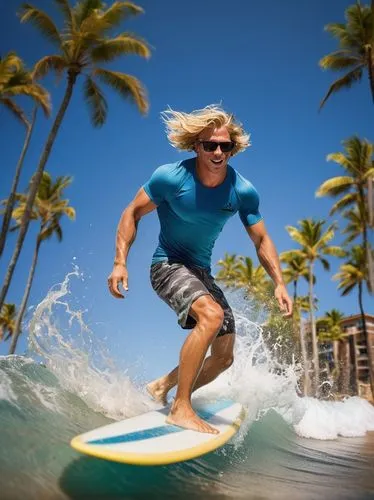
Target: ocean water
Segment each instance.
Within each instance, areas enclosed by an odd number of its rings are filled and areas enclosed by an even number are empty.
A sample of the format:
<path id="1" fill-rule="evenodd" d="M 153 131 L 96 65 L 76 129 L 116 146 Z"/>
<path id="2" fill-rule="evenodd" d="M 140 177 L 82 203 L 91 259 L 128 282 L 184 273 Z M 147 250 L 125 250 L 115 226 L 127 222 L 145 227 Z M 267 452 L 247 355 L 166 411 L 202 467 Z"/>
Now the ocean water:
<path id="1" fill-rule="evenodd" d="M 81 279 L 78 269 L 66 276 L 64 282 L 53 287 L 42 302 L 35 308 L 29 327 L 30 345 L 26 356 L 0 356 L 0 499 L 95 499 L 165 499 L 169 498 L 210 499 L 374 499 L 374 407 L 356 396 L 339 402 L 300 397 L 297 384 L 300 370 L 296 362 L 282 366 L 264 344 L 260 327 L 247 319 L 245 306 L 234 304 L 238 329 L 234 365 L 214 382 L 195 393 L 200 398 L 215 399 L 219 396 L 235 398 L 247 407 L 247 419 L 232 441 L 217 451 L 191 461 L 166 466 L 144 467 L 113 463 L 81 455 L 70 448 L 69 441 L 76 435 L 115 420 L 127 418 L 159 406 L 148 398 L 138 379 L 132 379 L 125 370 L 117 368 L 105 349 L 86 326 L 83 312 L 73 307 L 69 290 L 71 280 Z"/>

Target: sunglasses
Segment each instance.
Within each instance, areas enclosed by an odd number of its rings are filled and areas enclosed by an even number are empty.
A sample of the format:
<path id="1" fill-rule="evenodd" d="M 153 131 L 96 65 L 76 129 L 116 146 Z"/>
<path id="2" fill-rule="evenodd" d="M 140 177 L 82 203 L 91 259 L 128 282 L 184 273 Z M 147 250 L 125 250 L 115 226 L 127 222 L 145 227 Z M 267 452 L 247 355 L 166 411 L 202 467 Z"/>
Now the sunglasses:
<path id="1" fill-rule="evenodd" d="M 202 141 L 197 141 L 202 145 L 205 152 L 214 152 L 217 148 L 219 145 L 222 152 L 225 153 L 231 152 L 234 148 L 235 147 L 235 143 L 231 141 L 229 142 L 220 142 L 208 141 L 204 141 L 200 140 Z"/>

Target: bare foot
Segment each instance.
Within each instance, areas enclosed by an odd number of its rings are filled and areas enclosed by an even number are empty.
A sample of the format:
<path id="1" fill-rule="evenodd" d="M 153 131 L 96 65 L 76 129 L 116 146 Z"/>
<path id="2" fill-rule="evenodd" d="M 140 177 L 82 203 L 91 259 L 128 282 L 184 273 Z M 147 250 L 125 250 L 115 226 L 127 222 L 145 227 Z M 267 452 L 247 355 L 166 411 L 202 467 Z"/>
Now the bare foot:
<path id="1" fill-rule="evenodd" d="M 181 427 L 187 429 L 205 433 L 219 434 L 219 430 L 211 426 L 206 422 L 196 415 L 196 414 L 190 405 L 186 403 L 177 402 L 175 401 L 169 414 L 166 420 L 167 423 Z"/>
<path id="2" fill-rule="evenodd" d="M 149 383 L 146 387 L 146 389 L 150 396 L 157 402 L 164 405 L 165 407 L 167 404 L 167 392 L 160 382 L 157 379 L 156 381 Z"/>

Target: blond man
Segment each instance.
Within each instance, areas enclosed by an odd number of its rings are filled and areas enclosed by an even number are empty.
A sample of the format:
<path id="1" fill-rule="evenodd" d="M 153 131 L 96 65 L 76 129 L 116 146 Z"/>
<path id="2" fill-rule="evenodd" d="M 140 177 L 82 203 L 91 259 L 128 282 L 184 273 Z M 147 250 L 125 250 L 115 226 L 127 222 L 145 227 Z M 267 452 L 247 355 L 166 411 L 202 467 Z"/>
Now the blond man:
<path id="1" fill-rule="evenodd" d="M 200 418 L 191 407 L 191 392 L 212 381 L 232 364 L 235 333 L 235 323 L 232 311 L 222 291 L 211 276 L 211 255 L 214 244 L 225 223 L 237 212 L 248 234 L 254 243 L 259 259 L 275 285 L 275 296 L 283 313 L 289 317 L 292 313 L 292 304 L 283 281 L 276 249 L 266 230 L 259 208 L 259 196 L 252 184 L 228 164 L 229 159 L 249 146 L 249 137 L 234 117 L 218 106 L 212 105 L 188 114 L 169 109 L 163 115 L 170 143 L 181 151 L 194 151 L 193 157 L 159 167 L 138 192 L 133 200 L 123 212 L 118 227 L 116 241 L 116 253 L 113 270 L 108 279 L 109 290 L 115 298 L 123 298 L 119 285 L 128 291 L 127 255 L 136 235 L 137 224 L 144 215 L 156 209 L 160 220 L 159 242 L 153 256 L 150 275 L 152 285 L 157 294 L 176 312 L 180 326 L 185 329 L 192 329 L 182 346 L 179 366 L 166 375 L 148 384 L 147 391 L 158 401 L 166 404 L 168 391 L 177 385 L 176 395 L 166 422 L 182 427 L 208 433 L 219 433 L 216 429 Z M 204 359 L 210 346 L 211 355 Z"/>

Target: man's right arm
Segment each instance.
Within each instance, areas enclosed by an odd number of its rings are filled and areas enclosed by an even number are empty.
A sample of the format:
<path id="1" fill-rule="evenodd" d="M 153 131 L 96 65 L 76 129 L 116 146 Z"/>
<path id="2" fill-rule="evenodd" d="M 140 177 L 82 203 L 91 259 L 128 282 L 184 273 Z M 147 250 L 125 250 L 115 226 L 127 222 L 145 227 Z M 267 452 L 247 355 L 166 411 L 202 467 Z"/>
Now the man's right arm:
<path id="1" fill-rule="evenodd" d="M 126 208 L 123 212 L 118 225 L 116 239 L 116 250 L 113 269 L 108 279 L 108 286 L 112 295 L 117 298 L 124 298 L 124 296 L 119 290 L 119 285 L 121 282 L 123 287 L 127 292 L 128 286 L 127 258 L 130 248 L 136 237 L 137 225 L 139 221 L 143 216 L 157 208 L 157 204 L 153 203 L 143 188 L 141 188 L 136 195 L 132 202 Z"/>

